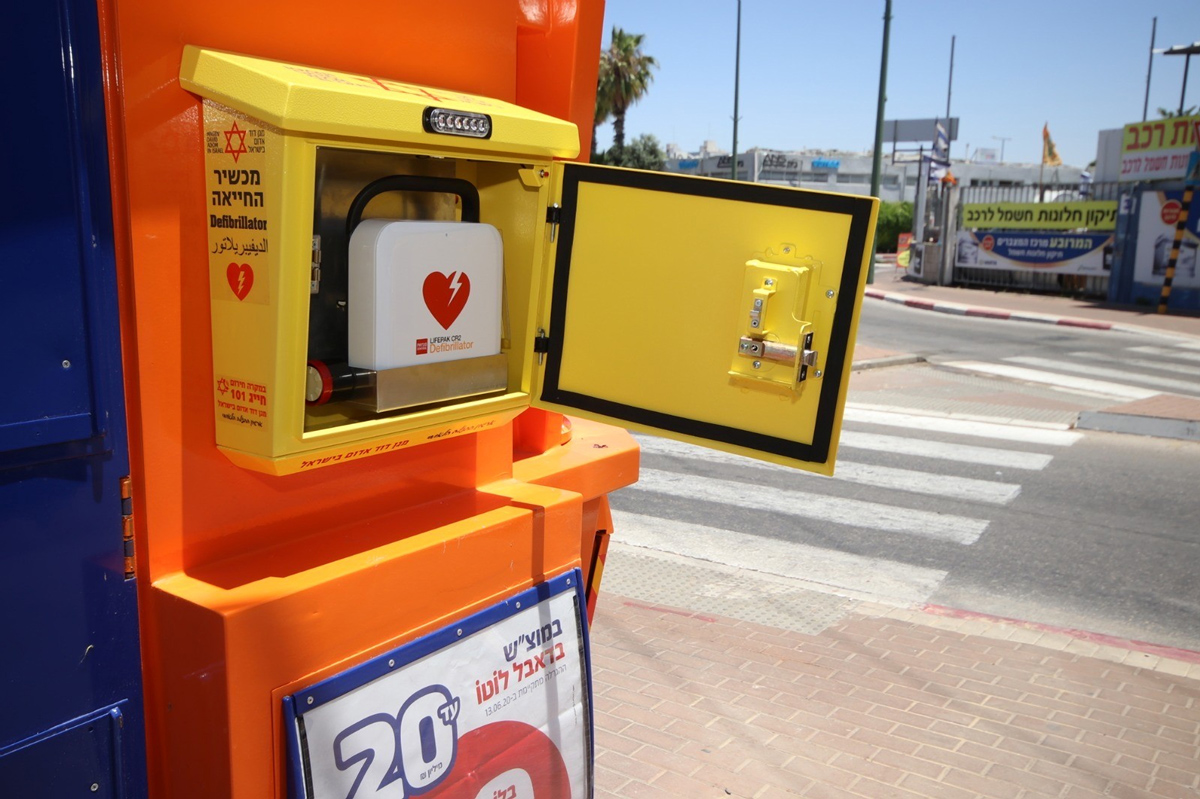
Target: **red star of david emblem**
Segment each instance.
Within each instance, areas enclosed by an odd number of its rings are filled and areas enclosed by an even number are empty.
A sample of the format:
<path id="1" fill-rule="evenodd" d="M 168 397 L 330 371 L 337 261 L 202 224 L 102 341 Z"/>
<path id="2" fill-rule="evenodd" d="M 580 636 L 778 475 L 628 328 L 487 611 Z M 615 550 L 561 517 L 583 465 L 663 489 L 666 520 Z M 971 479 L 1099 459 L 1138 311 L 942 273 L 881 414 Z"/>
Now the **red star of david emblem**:
<path id="1" fill-rule="evenodd" d="M 229 384 L 225 378 L 220 378 L 218 382 L 218 390 L 222 395 L 226 394 L 229 390 Z"/>
<path id="2" fill-rule="evenodd" d="M 231 129 L 223 132 L 226 139 L 226 146 L 224 152 L 233 156 L 235 163 L 238 161 L 239 155 L 248 152 L 247 148 L 245 144 L 246 131 L 240 130 L 235 120 Z M 236 147 L 234 144 L 234 137 L 238 137 Z"/>

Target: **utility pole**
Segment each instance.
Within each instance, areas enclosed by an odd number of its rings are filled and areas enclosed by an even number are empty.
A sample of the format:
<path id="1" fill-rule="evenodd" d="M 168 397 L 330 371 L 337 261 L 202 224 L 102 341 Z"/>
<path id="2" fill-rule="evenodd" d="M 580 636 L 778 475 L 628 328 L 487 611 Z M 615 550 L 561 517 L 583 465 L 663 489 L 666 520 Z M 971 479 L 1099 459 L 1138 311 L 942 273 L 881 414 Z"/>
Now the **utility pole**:
<path id="1" fill-rule="evenodd" d="M 1013 137 L 1008 137 L 992 136 L 991 138 L 1001 141 L 1000 163 L 1003 164 L 1004 162 L 1004 144 Z"/>
<path id="2" fill-rule="evenodd" d="M 741 16 L 741 0 L 737 0 L 737 20 L 735 54 L 735 77 L 732 144 L 731 179 L 737 180 L 738 150 L 737 140 L 739 84 L 740 80 L 740 38 Z"/>
<path id="3" fill-rule="evenodd" d="M 953 76 L 955 46 L 956 36 L 952 35 L 950 55 L 949 75 L 947 95 L 946 118 L 947 136 L 946 157 L 949 162 L 950 151 L 952 140 L 950 136 L 951 120 L 951 100 Z"/>
<path id="4" fill-rule="evenodd" d="M 1147 120 L 1148 106 L 1148 101 L 1150 90 L 1151 76 L 1156 35 L 1157 17 L 1154 17 L 1152 24 L 1152 34 L 1149 52 L 1149 56 L 1147 72 L 1146 87 L 1143 112 L 1143 122 Z"/>
<path id="5" fill-rule="evenodd" d="M 870 194 L 878 198 L 880 190 L 884 120 L 886 97 L 886 82 L 891 13 L 891 0 L 885 0 L 885 7 L 877 113 Z M 876 252 L 876 240 L 871 242 L 871 250 L 868 268 L 867 283 L 874 283 L 874 264 Z"/>

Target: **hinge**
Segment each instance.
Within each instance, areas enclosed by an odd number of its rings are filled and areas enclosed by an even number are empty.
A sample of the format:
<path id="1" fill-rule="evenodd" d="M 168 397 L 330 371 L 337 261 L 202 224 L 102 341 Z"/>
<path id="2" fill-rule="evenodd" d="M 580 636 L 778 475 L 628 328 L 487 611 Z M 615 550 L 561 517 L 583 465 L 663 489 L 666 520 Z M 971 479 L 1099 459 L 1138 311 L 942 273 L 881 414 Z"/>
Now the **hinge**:
<path id="1" fill-rule="evenodd" d="M 124 570 L 125 579 L 134 579 L 136 575 L 134 543 L 134 529 L 132 503 L 132 481 L 130 476 L 125 476 L 120 479 L 121 510 L 122 522 L 122 539 Z"/>
<path id="2" fill-rule="evenodd" d="M 549 339 L 544 329 L 539 328 L 537 337 L 534 340 L 534 344 L 533 351 L 539 355 L 538 361 L 540 366 L 542 364 L 545 354 L 549 352 Z"/>
<path id="3" fill-rule="evenodd" d="M 318 234 L 312 236 L 312 255 L 310 265 L 310 295 L 319 293 L 319 289 L 321 280 L 321 236 Z"/>
<path id="4" fill-rule="evenodd" d="M 550 242 L 554 244 L 557 230 L 561 220 L 561 208 L 558 203 L 554 203 L 547 208 L 546 218 L 546 222 L 551 225 L 551 229 Z"/>

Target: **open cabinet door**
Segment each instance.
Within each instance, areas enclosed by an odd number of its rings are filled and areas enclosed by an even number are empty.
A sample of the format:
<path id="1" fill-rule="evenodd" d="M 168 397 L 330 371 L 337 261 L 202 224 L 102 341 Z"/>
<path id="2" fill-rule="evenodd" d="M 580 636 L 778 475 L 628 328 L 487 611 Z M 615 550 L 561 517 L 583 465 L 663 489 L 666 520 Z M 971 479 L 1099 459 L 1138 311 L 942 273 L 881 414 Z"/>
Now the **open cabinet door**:
<path id="1" fill-rule="evenodd" d="M 534 405 L 825 474 L 832 474 L 878 200 L 873 198 L 577 164 L 560 164 L 553 178 L 557 209 L 547 294 L 540 309 L 540 365 L 535 369 Z"/>

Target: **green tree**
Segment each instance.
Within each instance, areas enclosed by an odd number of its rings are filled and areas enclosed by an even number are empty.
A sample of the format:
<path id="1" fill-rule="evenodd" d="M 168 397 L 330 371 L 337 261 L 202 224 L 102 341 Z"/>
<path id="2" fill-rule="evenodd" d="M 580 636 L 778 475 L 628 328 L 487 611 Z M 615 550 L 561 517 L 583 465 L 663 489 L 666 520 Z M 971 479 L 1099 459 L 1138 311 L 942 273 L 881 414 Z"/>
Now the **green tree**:
<path id="1" fill-rule="evenodd" d="M 885 201 L 880 203 L 876 232 L 876 240 L 877 250 L 881 252 L 896 252 L 899 233 L 912 232 L 913 205 L 908 202 L 889 202 Z"/>
<path id="2" fill-rule="evenodd" d="M 650 134 L 641 134 L 632 141 L 629 145 L 618 151 L 615 145 L 606 152 L 593 157 L 593 163 L 597 163 L 653 171 L 661 171 L 665 165 L 665 155 L 656 137 Z"/>
<path id="3" fill-rule="evenodd" d="M 656 60 L 642 51 L 645 34 L 630 34 L 615 25 L 612 31 L 609 49 L 601 57 L 600 76 L 598 80 L 596 117 L 600 117 L 602 112 L 607 111 L 613 119 L 614 149 L 620 152 L 625 148 L 625 116 L 628 109 L 645 95 L 653 78 L 651 70 L 658 67 Z"/>
<path id="4" fill-rule="evenodd" d="M 1156 110 L 1162 118 L 1173 118 L 1182 116 L 1183 117 L 1194 115 L 1197 110 L 1196 106 L 1186 108 L 1182 110 L 1182 114 L 1179 109 L 1169 109 L 1160 107 Z"/>

